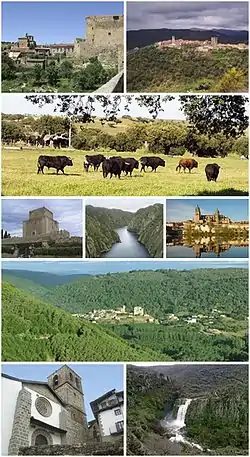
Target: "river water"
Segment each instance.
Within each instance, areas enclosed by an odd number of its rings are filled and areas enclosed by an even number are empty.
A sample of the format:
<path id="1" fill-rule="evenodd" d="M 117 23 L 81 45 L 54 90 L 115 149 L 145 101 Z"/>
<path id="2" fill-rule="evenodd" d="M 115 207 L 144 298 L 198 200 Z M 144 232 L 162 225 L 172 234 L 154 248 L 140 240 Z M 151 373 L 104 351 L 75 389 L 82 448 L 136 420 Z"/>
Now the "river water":
<path id="1" fill-rule="evenodd" d="M 214 251 L 207 252 L 203 252 L 202 249 L 198 250 L 194 248 L 186 246 L 176 245 L 174 246 L 167 246 L 166 250 L 166 254 L 168 258 L 193 258 L 197 257 L 208 258 L 214 258 L 218 257 L 223 258 L 248 258 L 248 246 L 234 246 L 220 252 L 212 252 Z"/>
<path id="2" fill-rule="evenodd" d="M 127 227 L 121 227 L 123 228 L 116 229 L 121 241 L 120 243 L 115 243 L 112 247 L 108 252 L 104 253 L 102 257 L 107 258 L 149 258 L 150 256 L 147 250 L 137 239 L 136 235 L 135 235 L 127 230 Z"/>

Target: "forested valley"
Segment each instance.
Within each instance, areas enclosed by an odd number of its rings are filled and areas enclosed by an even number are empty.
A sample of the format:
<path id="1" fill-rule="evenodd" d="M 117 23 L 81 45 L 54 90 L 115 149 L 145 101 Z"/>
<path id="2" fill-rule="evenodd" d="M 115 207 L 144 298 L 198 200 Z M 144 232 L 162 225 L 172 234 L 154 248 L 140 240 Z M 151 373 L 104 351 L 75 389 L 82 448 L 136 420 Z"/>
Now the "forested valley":
<path id="1" fill-rule="evenodd" d="M 125 306 L 127 312 L 132 312 L 135 306 L 142 306 L 145 312 L 156 318 L 157 323 L 125 323 L 116 319 L 108 325 L 98 321 L 98 327 L 105 335 L 109 334 L 132 347 L 140 348 L 144 353 L 143 360 L 147 360 L 146 352 L 158 354 L 154 360 L 211 361 L 248 361 L 247 317 L 248 313 L 248 272 L 246 268 L 201 268 L 203 269 L 176 271 L 177 270 L 133 271 L 122 273 L 108 273 L 104 275 L 87 275 L 58 285 L 46 287 L 44 278 L 40 279 L 44 285 L 39 284 L 39 275 L 33 276 L 33 280 L 29 279 L 29 271 L 26 277 L 19 277 L 9 270 L 3 270 L 3 279 L 18 288 L 18 293 L 22 291 L 34 300 L 39 300 L 41 310 L 44 303 L 50 303 L 57 312 L 64 311 L 74 314 L 86 314 L 94 309 L 107 310 Z M 80 318 L 64 314 L 69 318 L 88 326 L 93 332 L 97 325 Z M 8 295 L 4 296 L 8 306 Z M 19 318 L 23 313 L 17 313 Z M 40 325 L 37 319 L 35 325 Z"/>
<path id="2" fill-rule="evenodd" d="M 115 229 L 127 226 L 127 230 L 135 234 L 139 242 L 145 246 L 151 257 L 163 257 L 163 204 L 155 204 L 144 208 L 140 209 L 134 213 L 117 209 L 113 209 L 94 207 L 89 204 L 86 208 L 86 257 L 101 257 L 102 254 L 110 250 L 113 244 L 120 241 L 119 236 Z"/>
<path id="3" fill-rule="evenodd" d="M 163 366 L 127 366 L 127 405 L 128 455 L 248 455 L 248 367 L 244 365 L 178 365 L 172 364 Z M 185 426 L 177 430 L 171 429 L 172 424 L 176 424 L 180 405 L 184 403 L 188 397 L 190 402 L 185 415 Z M 178 439 L 173 439 L 176 433 Z"/>

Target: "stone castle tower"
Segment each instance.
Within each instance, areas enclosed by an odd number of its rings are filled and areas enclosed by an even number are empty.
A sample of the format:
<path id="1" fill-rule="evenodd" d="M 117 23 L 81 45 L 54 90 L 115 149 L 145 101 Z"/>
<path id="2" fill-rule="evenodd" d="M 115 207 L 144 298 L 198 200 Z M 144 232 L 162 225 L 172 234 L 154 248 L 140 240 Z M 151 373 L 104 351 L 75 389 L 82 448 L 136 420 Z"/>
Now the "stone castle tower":
<path id="1" fill-rule="evenodd" d="M 75 444 L 84 442 L 88 433 L 87 416 L 85 410 L 84 399 L 84 395 L 80 376 L 76 372 L 66 365 L 64 365 L 57 370 L 48 377 L 48 384 L 63 401 L 66 405 L 65 407 L 70 414 L 63 418 L 65 427 L 67 430 L 67 441 Z"/>
<path id="2" fill-rule="evenodd" d="M 29 211 L 29 219 L 23 222 L 23 238 L 30 238 L 38 236 L 51 234 L 54 233 L 59 233 L 59 223 L 53 219 L 53 212 L 44 207 Z"/>
<path id="3" fill-rule="evenodd" d="M 122 15 L 107 15 L 105 16 L 90 16 L 86 18 L 86 31 L 84 39 L 77 39 L 75 44 L 74 51 L 76 57 L 85 59 L 87 60 L 92 57 L 98 57 L 101 62 L 108 65 L 109 64 L 117 65 L 119 70 L 122 70 L 123 60 L 124 38 L 124 19 Z"/>

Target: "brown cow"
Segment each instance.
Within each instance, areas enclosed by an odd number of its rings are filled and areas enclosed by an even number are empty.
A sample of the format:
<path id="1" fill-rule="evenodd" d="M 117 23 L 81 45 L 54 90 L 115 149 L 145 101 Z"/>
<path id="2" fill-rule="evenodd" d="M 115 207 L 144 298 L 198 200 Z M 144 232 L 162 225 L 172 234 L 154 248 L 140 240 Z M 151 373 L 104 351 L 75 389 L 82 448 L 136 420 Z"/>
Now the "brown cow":
<path id="1" fill-rule="evenodd" d="M 192 159 L 182 159 L 179 161 L 179 165 L 176 168 L 176 172 L 178 169 L 180 173 L 181 168 L 183 168 L 185 173 L 186 169 L 188 169 L 190 173 L 193 168 L 198 168 L 198 162 L 196 160 Z"/>

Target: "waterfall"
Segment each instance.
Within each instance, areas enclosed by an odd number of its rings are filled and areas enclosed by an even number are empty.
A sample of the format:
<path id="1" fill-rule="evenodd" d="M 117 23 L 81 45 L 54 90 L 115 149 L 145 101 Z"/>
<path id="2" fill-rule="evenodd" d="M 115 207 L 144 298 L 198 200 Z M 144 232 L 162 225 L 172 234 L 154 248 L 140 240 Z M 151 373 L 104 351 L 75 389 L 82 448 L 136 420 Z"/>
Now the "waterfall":
<path id="1" fill-rule="evenodd" d="M 182 433 L 182 429 L 186 427 L 185 420 L 186 414 L 189 406 L 192 400 L 193 399 L 186 399 L 184 403 L 179 406 L 176 419 L 170 421 L 166 419 L 162 421 L 162 425 L 167 428 L 174 435 L 170 437 L 170 441 L 175 442 L 184 443 L 197 448 L 203 452 L 203 448 L 199 445 L 193 442 L 189 442 L 189 441 L 185 439 Z"/>

